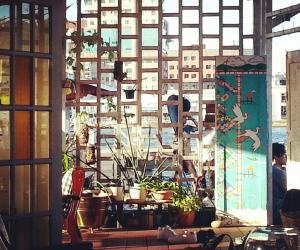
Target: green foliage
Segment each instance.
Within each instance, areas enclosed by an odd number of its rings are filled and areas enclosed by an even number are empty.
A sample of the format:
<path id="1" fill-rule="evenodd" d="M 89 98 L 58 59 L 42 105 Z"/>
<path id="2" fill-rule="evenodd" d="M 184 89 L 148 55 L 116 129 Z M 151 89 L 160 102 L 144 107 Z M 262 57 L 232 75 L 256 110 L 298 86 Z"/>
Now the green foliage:
<path id="1" fill-rule="evenodd" d="M 162 181 L 159 179 L 152 181 L 148 183 L 147 188 L 151 190 L 152 191 L 175 191 L 175 192 L 180 190 L 180 189 L 179 185 L 175 182 L 171 181 Z"/>
<path id="2" fill-rule="evenodd" d="M 121 145 L 122 152 L 118 154 L 111 146 L 108 142 L 106 138 L 104 138 L 107 145 L 109 149 L 112 154 L 112 158 L 116 163 L 122 174 L 122 175 L 129 186 L 133 186 L 135 182 L 136 183 L 146 186 L 153 180 L 169 167 L 162 165 L 166 162 L 167 158 L 160 162 L 156 169 L 151 176 L 146 176 L 146 167 L 149 160 L 150 148 L 150 142 L 151 128 L 149 128 L 148 138 L 148 144 L 146 156 L 144 159 L 143 155 L 138 157 L 138 151 L 133 149 L 132 141 L 131 136 L 129 129 L 128 122 L 128 115 L 124 109 L 124 115 L 126 127 L 128 145 Z M 143 166 L 139 166 L 139 162 L 144 162 Z"/>
<path id="3" fill-rule="evenodd" d="M 71 156 L 70 156 L 65 152 L 63 152 L 62 155 L 63 172 L 64 173 L 68 171 L 73 166 L 74 162 Z"/>
<path id="4" fill-rule="evenodd" d="M 198 211 L 199 210 L 204 206 L 200 197 L 194 194 L 188 194 L 181 186 L 179 191 L 174 193 L 174 195 L 172 199 L 172 203 L 171 205 L 176 208 L 179 208 L 181 211 L 186 212 Z"/>

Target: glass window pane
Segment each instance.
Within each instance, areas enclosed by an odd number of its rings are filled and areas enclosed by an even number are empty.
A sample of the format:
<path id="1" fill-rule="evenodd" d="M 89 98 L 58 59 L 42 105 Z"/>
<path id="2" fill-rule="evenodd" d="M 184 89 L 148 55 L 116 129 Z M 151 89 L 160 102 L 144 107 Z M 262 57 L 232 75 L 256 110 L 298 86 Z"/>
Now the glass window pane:
<path id="1" fill-rule="evenodd" d="M 47 164 L 42 164 L 40 165 L 35 165 L 34 168 L 35 175 L 34 173 L 35 179 L 35 192 L 36 196 L 34 200 L 35 200 L 34 210 L 35 212 L 44 211 L 48 211 L 50 207 L 49 196 L 49 165 Z"/>
<path id="2" fill-rule="evenodd" d="M 49 105 L 49 98 L 50 86 L 49 79 L 50 61 L 47 59 L 34 59 L 35 69 L 35 97 L 35 104 L 38 105 Z"/>
<path id="3" fill-rule="evenodd" d="M 98 1 L 92 0 L 81 0 L 81 13 L 86 14 L 94 13 L 98 13 Z"/>
<path id="4" fill-rule="evenodd" d="M 125 13 L 136 13 L 136 1 L 128 0 L 123 0 L 121 1 L 122 3 L 122 12 Z M 115 0 L 116 2 L 118 1 L 116 0 Z"/>
<path id="5" fill-rule="evenodd" d="M 203 78 L 214 78 L 215 76 L 215 60 L 204 60 L 203 63 Z"/>
<path id="6" fill-rule="evenodd" d="M 1 4 L 0 7 L 0 38 L 1 36 L 0 43 L 0 49 L 9 49 L 10 47 L 10 31 L 11 33 L 10 26 L 10 6 L 7 4 Z"/>
<path id="7" fill-rule="evenodd" d="M 117 97 L 113 96 L 108 96 L 104 97 L 101 97 L 101 112 L 103 113 L 110 112 L 108 113 L 116 112 L 117 110 Z M 103 131 L 100 132 L 103 134 Z"/>
<path id="8" fill-rule="evenodd" d="M 81 18 L 81 35 L 86 36 L 90 36 L 94 34 L 98 31 L 98 23 L 97 18 Z"/>
<path id="9" fill-rule="evenodd" d="M 97 78 L 97 62 L 82 62 L 82 70 L 80 72 L 80 80 L 96 80 Z"/>
<path id="10" fill-rule="evenodd" d="M 182 31 L 182 45 L 184 46 L 188 46 L 199 45 L 199 29 L 197 28 L 183 28 Z"/>
<path id="11" fill-rule="evenodd" d="M 179 53 L 179 40 L 177 39 L 162 39 L 162 55 L 165 57 L 178 57 Z"/>
<path id="12" fill-rule="evenodd" d="M 50 226 L 49 228 L 50 222 L 49 217 L 42 217 L 40 218 L 38 217 L 33 219 L 33 227 L 31 231 L 33 232 L 33 246 L 34 248 L 38 248 L 46 246 L 48 246 L 50 242 Z"/>
<path id="13" fill-rule="evenodd" d="M 162 99 L 163 101 L 167 101 L 168 97 L 171 95 L 176 94 L 174 95 L 179 95 L 179 90 L 178 92 L 179 86 L 178 88 L 178 83 L 165 83 L 164 85 L 163 83 L 162 90 Z"/>
<path id="14" fill-rule="evenodd" d="M 101 11 L 101 24 L 117 24 L 118 22 L 118 11 Z"/>
<path id="15" fill-rule="evenodd" d="M 254 53 L 253 43 L 253 39 L 249 38 L 250 39 L 243 39 L 243 54 L 246 55 L 253 55 Z"/>
<path id="16" fill-rule="evenodd" d="M 244 35 L 253 34 L 254 21 L 253 8 L 253 0 L 244 0 L 243 3 L 243 33 Z"/>
<path id="17" fill-rule="evenodd" d="M 34 140 L 35 150 L 35 158 L 49 158 L 50 144 L 49 146 L 50 130 L 50 121 L 49 112 L 35 112 L 35 117 L 34 136 L 35 136 Z"/>
<path id="18" fill-rule="evenodd" d="M 178 17 L 163 17 L 163 35 L 178 35 L 179 33 L 179 21 Z"/>
<path id="19" fill-rule="evenodd" d="M 189 68 L 199 68 L 199 54 L 198 50 L 183 50 L 182 57 L 182 64 L 184 69 Z"/>
<path id="20" fill-rule="evenodd" d="M 10 137 L 10 122 L 9 111 L 0 111 L 0 152 L 1 152 L 0 156 L 0 160 L 9 160 L 10 158 L 10 150 L 11 146 Z"/>
<path id="21" fill-rule="evenodd" d="M 0 105 L 10 104 L 10 59 L 8 56 L 4 56 L 0 55 Z"/>
<path id="22" fill-rule="evenodd" d="M 136 124 L 137 122 L 137 106 L 135 105 L 125 105 L 127 106 L 122 105 L 121 108 L 121 114 L 123 118 L 124 116 L 124 108 L 125 106 L 126 117 L 127 115 L 128 124 Z M 134 141 L 135 138 L 133 137 L 137 137 L 132 133 L 130 133 L 132 137 L 133 141 Z M 125 119 L 122 118 L 122 124 L 125 124 Z M 124 132 L 126 133 L 125 130 Z M 128 144 L 128 139 L 127 142 Z M 128 145 L 127 143 L 126 145 Z"/>
<path id="23" fill-rule="evenodd" d="M 77 0 L 67 0 L 66 17 L 67 21 L 76 21 L 77 19 Z M 78 24 L 73 24 L 76 25 Z"/>
<path id="24" fill-rule="evenodd" d="M 219 17 L 203 17 L 203 34 L 219 34 Z"/>
<path id="25" fill-rule="evenodd" d="M 114 29 L 110 28 L 109 29 L 103 28 L 101 30 L 101 38 L 104 40 L 102 41 L 109 44 L 109 46 L 118 46 L 118 29 Z"/>
<path id="26" fill-rule="evenodd" d="M 183 10 L 182 13 L 182 23 L 185 24 L 199 24 L 199 11 L 197 10 Z"/>
<path id="27" fill-rule="evenodd" d="M 203 9 L 203 13 L 215 13 L 219 12 L 219 0 L 204 0 L 202 1 Z"/>
<path id="28" fill-rule="evenodd" d="M 123 68 L 124 72 L 128 73 L 127 74 L 127 79 L 130 80 L 136 80 L 137 78 L 137 62 L 131 61 L 133 62 L 127 61 L 125 63 L 124 61 Z"/>
<path id="29" fill-rule="evenodd" d="M 183 72 L 182 74 L 183 82 L 188 83 L 186 82 L 191 82 L 196 83 L 194 82 L 199 82 L 199 72 Z"/>
<path id="30" fill-rule="evenodd" d="M 239 6 L 239 0 L 223 0 L 223 6 Z"/>
<path id="31" fill-rule="evenodd" d="M 30 13 L 30 5 L 27 3 L 20 3 L 22 4 L 17 4 L 15 7 L 15 21 L 16 19 L 14 30 L 15 28 L 15 46 L 16 50 L 25 51 L 29 51 L 30 49 L 30 41 L 31 25 L 31 21 L 29 13 Z"/>
<path id="32" fill-rule="evenodd" d="M 148 72 L 146 73 L 142 73 L 142 90 L 158 90 L 158 72 Z"/>
<path id="33" fill-rule="evenodd" d="M 121 20 L 122 24 L 121 31 L 122 35 L 136 35 L 137 27 L 137 22 L 136 18 L 128 17 L 123 17 Z"/>
<path id="34" fill-rule="evenodd" d="M 104 69 L 113 69 L 114 67 L 114 61 L 110 60 L 109 57 L 109 53 L 103 53 L 105 54 L 101 55 L 101 68 Z M 114 55 L 114 58 L 117 58 L 117 52 L 115 51 L 113 51 Z"/>
<path id="35" fill-rule="evenodd" d="M 158 24 L 158 11 L 156 10 L 143 10 L 142 13 L 142 24 Z"/>
<path id="36" fill-rule="evenodd" d="M 179 73 L 178 65 L 178 61 L 163 61 L 162 64 L 162 78 L 165 79 L 178 79 L 178 71 Z"/>
<path id="37" fill-rule="evenodd" d="M 217 38 L 204 38 L 203 41 L 203 56 L 218 56 L 219 54 L 219 39 Z"/>
<path id="38" fill-rule="evenodd" d="M 80 57 L 83 58 L 97 58 L 97 44 L 89 44 L 89 42 L 83 42 L 82 45 L 83 46 L 81 51 L 80 53 Z"/>
<path id="39" fill-rule="evenodd" d="M 142 116 L 142 127 L 150 127 L 151 125 L 151 133 L 153 133 L 157 131 L 158 130 L 153 128 L 158 127 L 158 117 L 156 116 Z M 150 133 L 149 132 L 148 128 L 146 134 Z"/>
<path id="40" fill-rule="evenodd" d="M 142 94 L 141 97 L 142 112 L 157 112 L 158 110 L 158 95 L 152 94 Z"/>
<path id="41" fill-rule="evenodd" d="M 158 29 L 156 28 L 143 28 L 142 31 L 142 46 L 158 46 Z"/>
<path id="42" fill-rule="evenodd" d="M 16 64 L 14 64 L 18 67 L 15 67 L 15 90 L 14 92 L 15 104 L 20 105 L 28 105 L 30 104 L 31 84 L 31 78 L 30 74 L 31 70 L 31 57 L 17 56 L 15 59 Z"/>
<path id="43" fill-rule="evenodd" d="M 114 78 L 113 73 L 101 73 L 101 90 L 108 91 L 117 91 L 117 82 Z"/>
<path id="44" fill-rule="evenodd" d="M 101 3 L 101 7 L 117 7 L 118 5 L 118 0 L 109 0 L 105 1 L 105 0 L 104 1 L 102 0 Z M 95 0 L 93 1 L 98 1 L 96 0 Z"/>
<path id="45" fill-rule="evenodd" d="M 199 1 L 197 0 L 183 0 L 182 3 L 183 6 L 198 6 L 199 5 Z"/>
<path id="46" fill-rule="evenodd" d="M 25 111 L 16 111 L 15 114 L 15 119 L 14 130 L 15 140 L 14 145 L 15 143 L 14 152 L 14 158 L 17 159 L 29 159 L 30 157 L 30 113 Z"/>
<path id="47" fill-rule="evenodd" d="M 239 10 L 223 10 L 223 24 L 239 24 Z"/>
<path id="48" fill-rule="evenodd" d="M 31 223 L 31 219 L 21 219 L 23 220 L 18 220 L 13 224 L 12 224 L 15 228 L 12 229 L 12 232 L 16 232 L 14 234 L 14 238 L 15 242 L 14 247 L 17 249 L 24 249 L 24 246 L 30 246 L 31 244 L 31 236 L 32 230 Z"/>
<path id="49" fill-rule="evenodd" d="M 164 0 L 163 3 L 163 13 L 178 13 L 179 11 L 179 1 L 177 0 Z"/>
<path id="50" fill-rule="evenodd" d="M 142 0 L 142 6 L 145 7 L 153 7 L 158 6 L 158 4 L 159 0 Z"/>
<path id="51" fill-rule="evenodd" d="M 122 39 L 121 44 L 121 56 L 124 57 L 136 57 L 137 55 L 137 40 L 135 39 Z"/>
<path id="52" fill-rule="evenodd" d="M 29 213 L 30 211 L 30 182 L 30 166 L 28 165 L 19 165 L 15 167 L 15 181 L 14 185 L 15 189 L 15 212 L 16 214 L 20 214 Z"/>
<path id="53" fill-rule="evenodd" d="M 232 56 L 237 55 L 235 56 L 239 55 L 239 50 L 223 50 L 223 55 L 226 56 Z"/>
<path id="54" fill-rule="evenodd" d="M 35 40 L 35 52 L 38 52 L 49 53 L 49 29 L 50 25 L 49 20 L 49 8 L 38 5 L 35 5 L 35 24 L 34 28 Z"/>
<path id="55" fill-rule="evenodd" d="M 0 214 L 3 215 L 9 215 L 9 211 L 10 195 L 10 182 L 9 184 L 10 176 L 10 168 L 7 166 L 1 166 L 0 169 Z"/>
<path id="56" fill-rule="evenodd" d="M 76 56 L 74 52 L 71 50 L 75 48 L 75 43 L 70 39 L 66 39 L 66 78 L 75 80 L 75 71 L 72 67 L 76 65 Z M 71 60 L 71 61 L 69 60 L 70 58 Z M 72 61 L 73 60 L 75 61 Z"/>
<path id="57" fill-rule="evenodd" d="M 226 46 L 238 46 L 239 44 L 239 28 L 223 28 L 223 45 Z"/>
<path id="58" fill-rule="evenodd" d="M 142 68 L 157 68 L 158 66 L 158 51 L 156 50 L 142 50 Z"/>

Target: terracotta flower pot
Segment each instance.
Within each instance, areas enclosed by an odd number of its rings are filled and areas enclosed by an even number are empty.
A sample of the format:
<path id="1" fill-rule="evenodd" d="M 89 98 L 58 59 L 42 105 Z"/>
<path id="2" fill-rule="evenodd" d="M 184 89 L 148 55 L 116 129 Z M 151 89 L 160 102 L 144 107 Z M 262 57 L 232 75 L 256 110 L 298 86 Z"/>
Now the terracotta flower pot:
<path id="1" fill-rule="evenodd" d="M 170 200 L 173 196 L 173 191 L 166 190 L 164 191 L 152 191 L 151 193 L 154 199 L 158 201 L 165 200 Z"/>
<path id="2" fill-rule="evenodd" d="M 194 223 L 196 215 L 195 211 L 191 211 L 193 212 L 181 212 L 180 216 L 179 223 L 181 226 L 189 227 L 194 225 Z"/>
<path id="3" fill-rule="evenodd" d="M 80 200 L 80 203 L 77 212 L 77 220 L 79 227 L 96 228 L 102 227 L 104 224 L 107 216 L 109 203 L 109 200 L 107 196 L 102 197 L 82 196 Z"/>

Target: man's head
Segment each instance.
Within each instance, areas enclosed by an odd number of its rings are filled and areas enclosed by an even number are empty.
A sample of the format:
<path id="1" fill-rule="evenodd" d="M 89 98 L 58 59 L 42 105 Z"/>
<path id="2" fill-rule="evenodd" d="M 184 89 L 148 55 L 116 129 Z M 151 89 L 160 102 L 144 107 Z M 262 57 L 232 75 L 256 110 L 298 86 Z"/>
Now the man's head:
<path id="1" fill-rule="evenodd" d="M 286 153 L 285 146 L 283 144 L 277 143 L 273 143 L 272 146 L 272 157 L 276 164 L 279 165 L 286 165 Z"/>

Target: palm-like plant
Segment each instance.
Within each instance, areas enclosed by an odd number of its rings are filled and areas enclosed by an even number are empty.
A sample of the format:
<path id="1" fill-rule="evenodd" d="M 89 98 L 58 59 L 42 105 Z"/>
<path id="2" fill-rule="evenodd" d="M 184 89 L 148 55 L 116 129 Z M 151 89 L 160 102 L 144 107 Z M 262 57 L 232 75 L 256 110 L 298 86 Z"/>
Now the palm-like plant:
<path id="1" fill-rule="evenodd" d="M 150 141 L 151 127 L 149 128 L 148 137 L 148 141 L 147 152 L 145 158 L 141 155 L 138 159 L 133 148 L 132 141 L 129 129 L 128 121 L 128 117 L 126 113 L 124 107 L 124 116 L 126 127 L 127 137 L 129 146 L 129 150 L 122 144 L 122 149 L 123 151 L 120 158 L 117 154 L 112 148 L 105 137 L 105 141 L 112 155 L 113 160 L 117 163 L 117 165 L 124 177 L 128 185 L 129 186 L 133 186 L 135 182 L 142 185 L 146 185 L 157 178 L 157 176 L 160 176 L 162 172 L 166 170 L 170 166 L 164 166 L 165 161 L 166 163 L 167 158 L 163 159 L 161 163 L 157 167 L 155 171 L 150 175 L 146 175 L 146 168 L 149 161 L 150 151 Z M 142 167 L 139 166 L 139 162 L 144 162 Z M 133 171 L 133 175 L 130 171 L 131 168 Z"/>

